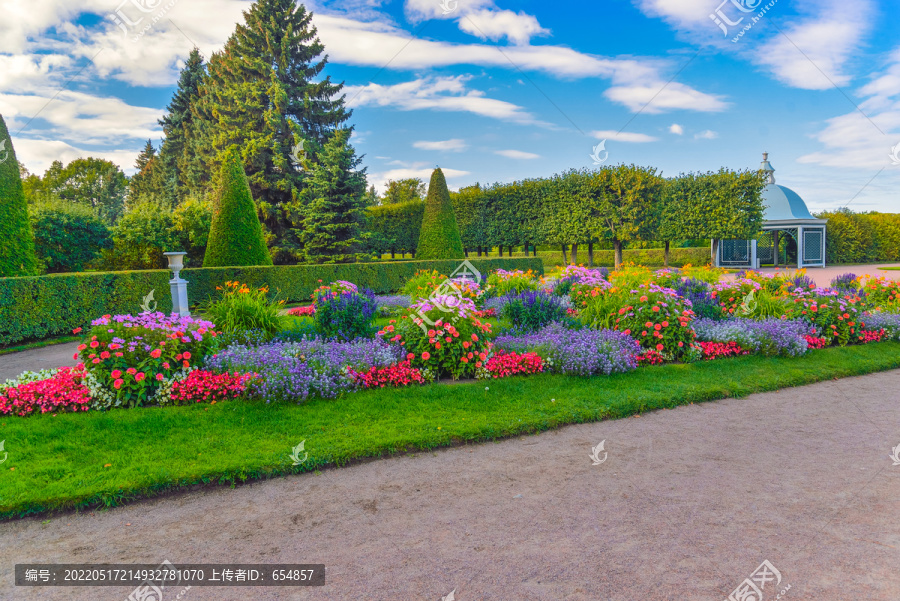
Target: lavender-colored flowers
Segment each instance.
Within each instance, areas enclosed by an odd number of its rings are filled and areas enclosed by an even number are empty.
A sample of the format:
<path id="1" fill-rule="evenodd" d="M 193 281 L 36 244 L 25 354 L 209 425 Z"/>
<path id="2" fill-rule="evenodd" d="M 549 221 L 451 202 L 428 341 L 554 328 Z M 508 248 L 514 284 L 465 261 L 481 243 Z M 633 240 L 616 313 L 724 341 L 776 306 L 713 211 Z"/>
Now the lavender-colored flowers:
<path id="1" fill-rule="evenodd" d="M 553 323 L 534 333 L 523 335 L 511 335 L 499 336 L 494 342 L 495 348 L 515 352 L 537 352 L 547 361 L 551 371 L 564 374 L 579 375 L 606 374 L 625 372 L 638 368 L 636 356 L 642 351 L 637 342 L 623 333 L 610 330 L 596 330 L 587 328 L 578 330 L 571 330 L 558 323 Z"/>
<path id="2" fill-rule="evenodd" d="M 877 312 L 866 315 L 861 319 L 865 324 L 864 329 L 870 331 L 878 331 L 883 329 L 885 332 L 885 339 L 894 340 L 900 340 L 900 314 L 896 313 Z"/>
<path id="3" fill-rule="evenodd" d="M 345 392 L 355 391 L 357 387 L 355 380 L 348 373 L 348 367 L 360 373 L 374 367 L 386 367 L 398 361 L 403 348 L 389 345 L 379 340 L 358 340 L 351 342 L 330 342 L 317 338 L 288 343 L 277 342 L 254 347 L 236 345 L 206 359 L 206 367 L 215 370 L 233 372 L 255 373 L 259 375 L 248 387 L 248 393 L 267 401 L 290 401 L 301 402 L 314 395 L 326 398 L 334 398 Z"/>
<path id="4" fill-rule="evenodd" d="M 809 350 L 805 335 L 809 334 L 809 326 L 801 320 L 766 319 L 760 321 L 737 317 L 721 321 L 706 319 L 695 320 L 692 325 L 698 340 L 723 343 L 735 342 L 743 348 L 753 352 L 769 355 L 799 356 Z"/>
<path id="5" fill-rule="evenodd" d="M 90 325 L 95 326 L 121 325 L 128 328 L 135 327 L 140 327 L 152 330 L 163 330 L 171 332 L 179 331 L 183 332 L 194 331 L 202 328 L 213 329 L 215 325 L 211 322 L 187 316 L 181 316 L 175 312 L 169 315 L 159 312 L 153 313 L 143 313 L 135 316 L 129 315 L 104 316 L 92 321 Z"/>

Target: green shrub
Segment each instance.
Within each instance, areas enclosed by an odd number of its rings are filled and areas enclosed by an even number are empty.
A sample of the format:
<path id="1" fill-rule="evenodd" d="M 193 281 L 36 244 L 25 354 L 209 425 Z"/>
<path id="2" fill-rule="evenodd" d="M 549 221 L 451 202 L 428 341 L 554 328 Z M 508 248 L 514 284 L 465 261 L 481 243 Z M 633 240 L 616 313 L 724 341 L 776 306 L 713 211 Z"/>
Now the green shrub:
<path id="1" fill-rule="evenodd" d="M 316 312 L 313 317 L 317 333 L 324 338 L 345 341 L 351 341 L 357 338 L 368 338 L 374 334 L 373 324 L 377 305 L 372 290 L 360 290 L 350 282 L 334 282 L 330 285 L 320 287 L 314 294 Z"/>
<path id="2" fill-rule="evenodd" d="M 4 120 L 0 115 L 0 241 L 0 277 L 27 276 L 39 273 L 39 264 L 35 251 L 33 234 L 28 215 L 28 211 L 17 158 Z"/>
<path id="3" fill-rule="evenodd" d="M 142 270 L 163 268 L 168 264 L 163 253 L 172 250 L 179 250 L 180 245 L 173 225 L 172 212 L 167 208 L 148 201 L 139 204 L 120 218 L 112 231 L 113 244 L 111 249 L 102 250 L 98 268 L 105 270 Z"/>
<path id="4" fill-rule="evenodd" d="M 219 187 L 214 205 L 210 232 L 203 265 L 205 267 L 272 265 L 272 261 L 264 241 L 262 229 L 251 193 L 248 181 L 236 149 L 231 149 L 226 155 L 221 171 Z"/>
<path id="5" fill-rule="evenodd" d="M 408 296 L 414 302 L 418 299 L 427 298 L 442 282 L 446 280 L 448 276 L 435 270 L 418 270 L 413 277 L 408 280 L 401 290 L 401 293 Z"/>
<path id="6" fill-rule="evenodd" d="M 489 297 L 496 297 L 505 296 L 509 294 L 518 294 L 527 291 L 537 291 L 540 285 L 537 279 L 538 274 L 529 270 L 525 271 L 517 270 L 509 271 L 503 270 L 499 270 L 487 276 L 486 285 L 486 295 Z"/>
<path id="7" fill-rule="evenodd" d="M 42 339 L 51 336 L 69 334 L 72 329 L 85 326 L 93 319 L 105 314 L 129 313 L 138 311 L 144 295 L 155 288 L 159 311 L 171 312 L 169 289 L 170 272 L 163 270 L 64 274 L 0 279 L 0 345 L 9 345 L 24 340 Z M 233 280 L 244 282 L 251 287 L 269 286 L 271 297 L 276 295 L 287 302 L 306 302 L 321 283 L 342 280 L 349 281 L 380 294 L 396 292 L 420 269 L 436 270 L 446 273 L 452 272 L 460 263 L 449 261 L 405 261 L 358 264 L 207 268 L 186 269 L 181 274 L 188 282 L 188 295 L 192 305 L 201 304 L 220 296 L 216 287 Z M 530 269 L 543 274 L 543 262 L 539 259 L 508 259 L 493 258 L 470 260 L 482 274 L 499 268 L 510 269 Z"/>
<path id="8" fill-rule="evenodd" d="M 112 242 L 109 228 L 102 222 L 93 210 L 83 205 L 62 201 L 52 201 L 32 206 L 30 218 L 35 240 L 36 252 L 46 271 L 52 273 L 81 271 L 89 263 L 98 257 L 101 250 L 112 248 Z"/>
<path id="9" fill-rule="evenodd" d="M 845 208 L 830 212 L 819 213 L 815 216 L 828 220 L 826 232 L 826 262 L 831 263 L 863 263 L 900 260 L 900 214 L 880 213 L 855 213 Z"/>
<path id="10" fill-rule="evenodd" d="M 254 289 L 235 281 L 229 281 L 217 288 L 221 293 L 220 297 L 207 303 L 204 308 L 205 316 L 213 322 L 218 330 L 231 333 L 251 330 L 260 331 L 270 339 L 279 331 L 281 324 L 279 312 L 284 301 L 271 301 L 268 297 L 269 289 L 265 287 Z"/>
<path id="11" fill-rule="evenodd" d="M 440 259 L 461 259 L 465 256 L 455 215 L 444 175 L 440 169 L 435 169 L 432 175 L 425 206 L 417 251 L 417 258 L 421 260 Z"/>

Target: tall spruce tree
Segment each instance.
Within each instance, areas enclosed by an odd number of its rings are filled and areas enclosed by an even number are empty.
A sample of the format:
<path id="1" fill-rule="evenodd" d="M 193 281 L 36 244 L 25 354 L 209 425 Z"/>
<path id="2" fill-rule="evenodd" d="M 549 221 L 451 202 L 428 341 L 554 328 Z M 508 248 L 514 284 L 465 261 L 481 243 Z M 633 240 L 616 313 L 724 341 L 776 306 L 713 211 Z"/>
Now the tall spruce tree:
<path id="1" fill-rule="evenodd" d="M 166 192 L 165 179 L 165 174 L 156 150 L 149 139 L 145 146 L 139 154 L 135 163 L 136 173 L 131 178 L 129 184 L 129 206 L 150 200 L 163 206 L 171 206 L 171 200 Z"/>
<path id="2" fill-rule="evenodd" d="M 5 121 L 0 114 L 0 240 L 0 277 L 6 277 L 36 275 L 40 271 L 35 253 L 34 238 L 28 214 L 27 206 L 21 179 L 19 165 Z"/>
<path id="3" fill-rule="evenodd" d="M 159 121 L 165 136 L 159 155 L 165 173 L 166 187 L 175 205 L 179 204 L 190 194 L 201 193 L 210 180 L 209 173 L 204 163 L 201 145 L 201 125 L 197 116 L 197 103 L 199 99 L 199 89 L 207 70 L 198 49 L 193 48 L 190 53 L 180 75 L 177 88 L 167 108 L 168 113 Z"/>
<path id="4" fill-rule="evenodd" d="M 298 237 L 302 244 L 305 261 L 312 263 L 339 263 L 355 261 L 355 254 L 360 251 L 367 206 L 366 189 L 366 169 L 356 170 L 361 161 L 349 143 L 351 133 L 349 129 L 336 130 L 319 154 L 319 162 L 313 165 L 301 199 L 302 207 L 298 212 L 304 216 L 299 223 Z"/>
<path id="5" fill-rule="evenodd" d="M 208 163 L 214 168 L 220 161 L 223 150 L 234 144 L 241 148 L 252 191 L 269 234 L 276 262 L 290 262 L 297 249 L 297 241 L 291 234 L 291 217 L 285 212 L 288 206 L 296 207 L 305 176 L 296 164 L 297 148 L 301 141 L 307 157 L 314 156 L 334 131 L 349 119 L 351 112 L 344 108 L 343 83 L 332 83 L 329 77 L 321 77 L 328 60 L 312 22 L 312 14 L 294 0 L 257 0 L 244 14 L 244 24 L 239 23 L 221 51 L 210 58 L 207 75 L 201 84 L 198 112 L 205 120 L 205 151 Z"/>

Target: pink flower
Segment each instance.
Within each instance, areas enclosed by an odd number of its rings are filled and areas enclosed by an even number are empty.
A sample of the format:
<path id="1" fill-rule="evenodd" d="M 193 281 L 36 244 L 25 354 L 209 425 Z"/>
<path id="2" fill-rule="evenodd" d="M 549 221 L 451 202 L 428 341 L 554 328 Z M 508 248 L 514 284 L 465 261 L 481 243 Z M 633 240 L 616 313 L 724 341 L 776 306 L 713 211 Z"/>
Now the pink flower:
<path id="1" fill-rule="evenodd" d="M 142 372 L 137 372 L 135 376 L 135 380 L 139 382 L 144 380 L 145 378 L 145 374 Z"/>
<path id="2" fill-rule="evenodd" d="M 92 348 L 96 348 L 99 346 L 99 342 L 98 342 L 95 340 L 94 340 L 90 343 L 90 347 Z"/>
<path id="3" fill-rule="evenodd" d="M 83 351 L 87 349 L 87 345 L 85 344 L 81 344 L 77 347 L 78 349 L 78 351 Z"/>
<path id="4" fill-rule="evenodd" d="M 163 364 L 162 365 L 164 369 L 170 369 L 170 364 L 167 362 L 163 362 Z"/>
<path id="5" fill-rule="evenodd" d="M 118 390 L 119 389 L 120 389 L 123 384 L 123 380 L 121 379 L 116 379 L 113 384 L 114 388 Z"/>
<path id="6" fill-rule="evenodd" d="M 159 349 L 155 349 L 149 354 L 154 358 L 159 358 L 161 355 L 161 350 Z"/>
<path id="7" fill-rule="evenodd" d="M 118 379 L 121 377 L 122 373 L 120 370 L 116 369 L 111 372 L 111 377 L 114 379 Z"/>
<path id="8" fill-rule="evenodd" d="M 656 348 L 658 351 L 662 351 L 664 349 L 664 345 L 662 344 L 658 344 L 657 343 Z"/>
<path id="9" fill-rule="evenodd" d="M 126 369 L 126 373 L 130 375 L 133 375 L 137 373 L 137 372 L 136 368 L 131 367 Z"/>
<path id="10" fill-rule="evenodd" d="M 427 351 L 422 353 L 422 359 L 426 361 L 430 359 L 430 353 L 428 353 Z"/>
<path id="11" fill-rule="evenodd" d="M 190 359 L 191 357 L 191 353 L 189 352 L 184 352 L 183 354 L 183 358 L 186 359 Z"/>
<path id="12" fill-rule="evenodd" d="M 157 381 L 162 381 L 164 378 L 163 374 L 161 373 L 157 373 L 155 377 Z"/>

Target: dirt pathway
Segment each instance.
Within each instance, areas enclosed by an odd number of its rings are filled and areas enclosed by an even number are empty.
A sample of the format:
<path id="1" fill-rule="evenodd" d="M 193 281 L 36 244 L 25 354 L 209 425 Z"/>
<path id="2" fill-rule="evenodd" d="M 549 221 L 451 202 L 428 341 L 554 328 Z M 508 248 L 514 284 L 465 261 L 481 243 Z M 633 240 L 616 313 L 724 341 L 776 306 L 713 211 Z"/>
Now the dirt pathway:
<path id="1" fill-rule="evenodd" d="M 101 512 L 0 524 L 0 599 L 113 601 L 126 599 L 131 588 L 13 588 L 13 564 L 25 562 L 159 563 L 163 562 L 325 563 L 328 584 L 318 588 L 191 588 L 181 600 L 437 600 L 455 590 L 455 601 L 599 600 L 723 600 L 767 559 L 781 574 L 781 584 L 765 583 L 763 600 L 769 601 L 790 584 L 782 600 L 900 600 L 900 469 L 888 457 L 900 441 L 900 370 L 875 375 L 653 413 L 642 417 L 569 427 L 539 435 L 377 461 L 232 489 L 209 489 Z M 605 440 L 606 461 L 592 466 L 591 447 Z"/>

